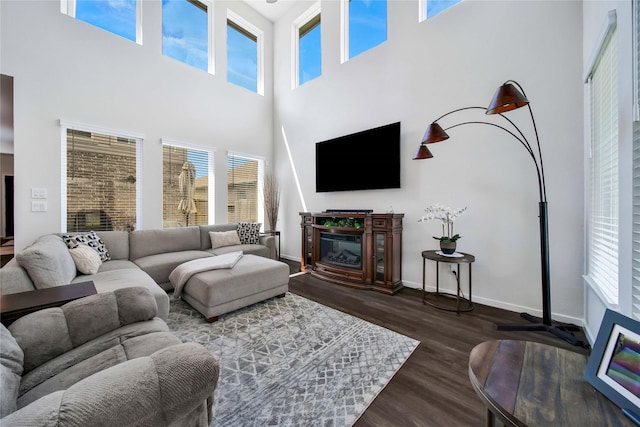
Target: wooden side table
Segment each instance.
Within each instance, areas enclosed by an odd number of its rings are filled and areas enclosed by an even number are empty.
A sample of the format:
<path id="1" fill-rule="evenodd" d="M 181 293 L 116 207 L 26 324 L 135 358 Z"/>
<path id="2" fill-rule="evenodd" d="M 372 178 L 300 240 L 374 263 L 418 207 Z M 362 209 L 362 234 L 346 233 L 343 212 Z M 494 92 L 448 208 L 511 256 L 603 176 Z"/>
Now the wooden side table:
<path id="1" fill-rule="evenodd" d="M 458 314 L 464 312 L 473 310 L 474 306 L 472 302 L 472 263 L 476 260 L 473 255 L 466 253 L 460 253 L 461 257 L 452 257 L 440 255 L 436 250 L 422 251 L 423 262 L 422 293 L 422 298 L 423 304 L 428 304 L 442 310 L 450 311 L 454 311 Z M 456 294 L 439 291 L 439 263 L 441 262 L 452 264 L 457 264 L 456 276 L 457 288 Z M 427 259 L 431 260 L 436 262 L 436 292 L 426 292 L 425 288 L 426 264 Z M 468 298 L 463 297 L 460 283 L 460 264 L 468 264 L 468 287 L 469 291 Z M 455 298 L 456 302 L 455 308 L 444 305 L 436 300 L 438 297 Z M 461 306 L 461 302 L 466 302 L 465 306 Z"/>
<path id="2" fill-rule="evenodd" d="M 93 281 L 88 281 L 31 291 L 2 295 L 0 297 L 0 320 L 6 327 L 19 318 L 33 312 L 47 308 L 60 306 L 68 302 L 97 293 Z"/>
<path id="3" fill-rule="evenodd" d="M 473 349 L 469 359 L 469 375 L 473 388 L 487 408 L 487 427 L 493 427 L 495 419 L 508 426 L 551 426 L 558 427 L 579 426 L 583 427 L 624 426 L 636 426 L 633 422 L 622 413 L 621 409 L 592 387 L 583 377 L 587 360 L 586 355 L 535 342 L 506 340 L 484 342 Z"/>

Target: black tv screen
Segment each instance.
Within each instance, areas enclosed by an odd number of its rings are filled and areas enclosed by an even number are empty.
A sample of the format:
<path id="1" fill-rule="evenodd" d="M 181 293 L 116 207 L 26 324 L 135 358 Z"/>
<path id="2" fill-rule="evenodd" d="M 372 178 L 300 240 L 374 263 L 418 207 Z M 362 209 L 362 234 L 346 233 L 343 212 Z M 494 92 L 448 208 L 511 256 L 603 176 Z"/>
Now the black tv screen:
<path id="1" fill-rule="evenodd" d="M 316 192 L 325 192 L 400 188 L 400 122 L 387 125 L 344 136 L 321 142 L 316 143 Z"/>

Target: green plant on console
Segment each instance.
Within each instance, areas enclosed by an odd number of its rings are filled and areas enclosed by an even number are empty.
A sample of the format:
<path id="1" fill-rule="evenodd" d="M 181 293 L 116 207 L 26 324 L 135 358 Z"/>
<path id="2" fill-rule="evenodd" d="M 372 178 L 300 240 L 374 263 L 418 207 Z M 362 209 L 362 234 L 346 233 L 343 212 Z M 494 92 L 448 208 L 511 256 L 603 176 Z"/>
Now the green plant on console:
<path id="1" fill-rule="evenodd" d="M 363 227 L 362 222 L 354 219 L 355 218 L 342 218 L 337 221 L 335 217 L 330 219 L 325 219 L 322 224 L 327 227 L 349 227 L 358 229 Z"/>
<path id="2" fill-rule="evenodd" d="M 440 241 L 444 243 L 449 243 L 456 242 L 461 236 L 458 234 L 456 234 L 450 237 L 446 236 L 439 237 L 433 236 L 431 236 L 435 239 Z"/>

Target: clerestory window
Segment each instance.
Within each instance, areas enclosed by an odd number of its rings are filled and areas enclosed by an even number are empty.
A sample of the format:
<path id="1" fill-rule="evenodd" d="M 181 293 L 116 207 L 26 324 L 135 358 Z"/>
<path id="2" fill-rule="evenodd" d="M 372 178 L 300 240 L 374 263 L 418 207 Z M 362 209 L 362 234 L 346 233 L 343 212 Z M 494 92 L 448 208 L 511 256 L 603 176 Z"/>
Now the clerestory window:
<path id="1" fill-rule="evenodd" d="M 299 86 L 321 75 L 321 25 L 320 2 L 318 2 L 295 22 L 293 30 L 294 34 L 295 46 L 294 56 L 296 60 L 297 65 L 294 71 L 294 83 L 293 87 Z"/>
<path id="2" fill-rule="evenodd" d="M 263 68 L 264 42 L 263 32 L 258 29 L 242 18 L 231 11 L 228 11 L 227 28 L 227 81 L 262 95 L 264 94 Z"/>
<path id="3" fill-rule="evenodd" d="M 342 38 L 342 63 L 372 48 L 377 46 L 387 40 L 387 0 L 342 0 L 342 6 L 343 26 L 341 34 Z"/>
<path id="4" fill-rule="evenodd" d="M 212 39 L 213 15 L 210 2 L 203 0 L 163 0 L 162 5 L 162 43 L 163 55 L 170 57 L 184 63 L 214 74 Z"/>
<path id="5" fill-rule="evenodd" d="M 61 0 L 61 12 L 65 14 L 137 43 L 142 45 L 141 16 L 141 2 L 134 0 Z"/>
<path id="6" fill-rule="evenodd" d="M 463 0 L 419 0 L 420 13 L 419 14 L 419 21 L 421 22 L 425 20 L 433 17 L 445 10 L 461 2 Z"/>

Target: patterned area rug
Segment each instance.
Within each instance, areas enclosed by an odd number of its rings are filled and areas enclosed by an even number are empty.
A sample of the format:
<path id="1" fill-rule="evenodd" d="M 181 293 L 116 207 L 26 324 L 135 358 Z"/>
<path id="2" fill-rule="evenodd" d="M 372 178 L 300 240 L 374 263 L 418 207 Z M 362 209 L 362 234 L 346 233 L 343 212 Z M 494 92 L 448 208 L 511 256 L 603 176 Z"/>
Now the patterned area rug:
<path id="1" fill-rule="evenodd" d="M 285 298 L 274 298 L 222 316 L 218 322 L 210 324 L 185 302 L 172 300 L 168 322 L 171 330 L 184 342 L 196 342 L 205 346 L 220 361 L 221 373 L 215 396 L 213 426 L 351 426 L 389 381 L 418 345 L 418 341 L 288 292 Z"/>

